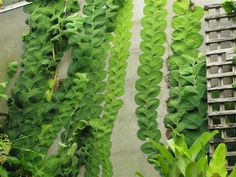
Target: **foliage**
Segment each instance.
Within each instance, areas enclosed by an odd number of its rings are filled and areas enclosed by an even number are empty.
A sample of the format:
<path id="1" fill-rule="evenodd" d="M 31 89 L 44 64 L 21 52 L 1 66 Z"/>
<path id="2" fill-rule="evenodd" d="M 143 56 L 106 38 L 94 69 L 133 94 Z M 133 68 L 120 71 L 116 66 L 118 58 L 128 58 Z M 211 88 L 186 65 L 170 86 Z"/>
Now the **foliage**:
<path id="1" fill-rule="evenodd" d="M 165 52 L 164 44 L 166 40 L 166 36 L 165 32 L 167 24 L 166 18 L 167 16 L 167 11 L 165 8 L 167 1 L 165 0 L 156 1 L 154 0 L 146 0 L 144 10 L 144 16 L 141 23 L 143 27 L 141 34 L 142 40 L 143 40 L 140 47 L 142 51 L 142 53 L 139 58 L 140 65 L 138 71 L 139 78 L 136 82 L 136 89 L 138 92 L 135 97 L 135 101 L 138 106 L 136 110 L 136 115 L 138 119 L 139 130 L 137 134 L 140 140 L 145 142 L 142 146 L 142 151 L 147 154 L 151 153 L 150 148 L 150 143 L 145 140 L 148 138 L 159 141 L 161 137 L 161 133 L 157 126 L 157 120 L 156 122 L 157 114 L 156 108 L 157 109 L 159 105 L 159 101 L 156 97 L 160 94 L 160 87 L 159 85 L 163 77 L 162 68 L 163 62 L 162 58 Z"/>
<path id="2" fill-rule="evenodd" d="M 119 98 L 124 92 L 124 81 L 131 35 L 129 31 L 131 27 L 132 5 L 131 0 L 86 0 L 83 10 L 79 15 L 79 8 L 77 0 L 61 1 L 53 1 L 37 0 L 24 9 L 29 15 L 27 22 L 30 28 L 29 33 L 23 36 L 24 43 L 20 75 L 12 92 L 12 96 L 9 101 L 10 117 L 8 124 L 4 127 L 4 131 L 8 133 L 13 143 L 11 152 L 4 164 L 4 168 L 13 176 L 77 176 L 79 172 L 79 166 L 85 164 L 86 171 L 84 176 L 99 176 L 99 165 L 103 167 L 103 176 L 107 177 L 112 175 L 112 166 L 109 158 L 111 145 L 110 138 L 115 118 L 122 104 Z M 58 66 L 64 52 L 69 49 L 71 50 L 72 61 L 68 69 L 68 78 L 58 80 Z M 59 148 L 58 154 L 47 156 L 47 151 L 58 135 L 61 143 L 57 144 Z M 109 66 L 106 72 L 106 59 L 109 59 Z M 103 81 L 106 77 L 108 71 L 108 82 Z M 114 31 L 114 41 L 112 35 Z M 111 50 L 111 40 L 113 45 Z"/>
<path id="3" fill-rule="evenodd" d="M 57 75 L 57 66 L 67 46 L 63 32 L 64 18 L 79 8 L 77 4 L 66 3 L 63 1 L 38 1 L 33 3 L 25 10 L 30 13 L 31 13 L 27 20 L 30 30 L 27 34 L 23 36 L 24 45 L 23 47 L 24 51 L 22 56 L 21 71 L 19 78 L 17 80 L 16 85 L 12 92 L 12 97 L 9 103 L 10 113 L 10 117 L 8 124 L 5 128 L 5 133 L 6 131 L 13 142 L 14 146 L 30 149 L 38 144 L 39 138 L 38 136 L 42 130 L 44 124 L 52 121 L 51 117 L 45 115 L 48 110 L 44 108 L 49 104 L 48 101 L 50 100 L 49 95 L 45 96 L 49 89 L 56 89 L 56 84 L 54 79 Z M 25 152 L 21 151 L 18 154 L 18 158 L 22 158 L 28 161 L 34 160 Z M 52 79 L 54 83 L 52 85 Z M 70 2 L 75 2 L 74 0 Z"/>
<path id="4" fill-rule="evenodd" d="M 117 27 L 114 32 L 114 37 L 112 41 L 111 55 L 109 59 L 108 73 L 107 90 L 105 97 L 105 104 L 103 110 L 102 123 L 104 128 L 102 131 L 102 137 L 97 137 L 99 142 L 103 145 L 101 154 L 99 155 L 103 158 L 101 159 L 103 170 L 102 168 L 102 172 L 104 177 L 112 177 L 112 165 L 110 160 L 111 142 L 111 136 L 114 124 L 115 119 L 123 103 L 120 98 L 124 93 L 125 77 L 126 75 L 127 61 L 129 53 L 131 34 L 130 30 L 132 26 L 132 11 L 133 5 L 132 0 L 126 0 L 126 1 L 123 7 L 118 10 L 115 22 Z M 95 136 L 99 134 L 99 132 L 95 132 Z"/>
<path id="5" fill-rule="evenodd" d="M 203 41 L 202 37 L 199 33 L 201 25 L 201 19 L 203 15 L 203 9 L 200 7 L 192 5 L 189 0 L 177 1 L 173 5 L 173 10 L 177 16 L 173 16 L 172 25 L 174 30 L 172 34 L 173 44 L 172 42 L 171 48 L 173 53 L 168 60 L 168 65 L 169 73 L 168 78 L 170 90 L 169 93 L 169 99 L 167 104 L 168 114 L 165 118 L 165 126 L 175 128 L 178 132 L 182 132 L 185 136 L 188 145 L 191 145 L 198 136 L 207 129 L 206 116 L 207 107 L 206 102 L 206 90 L 205 67 L 205 59 L 203 55 L 199 53 L 198 49 L 201 45 Z"/>
<path id="6" fill-rule="evenodd" d="M 16 73 L 17 71 L 18 65 L 16 61 L 13 61 L 15 62 L 11 62 L 8 66 L 7 71 L 7 80 L 4 82 L 0 83 L 0 99 L 8 100 L 8 97 L 6 93 L 7 91 L 8 86 L 9 88 L 10 81 Z"/>
<path id="7" fill-rule="evenodd" d="M 78 159 L 75 155 L 76 151 L 76 144 L 67 147 L 65 146 L 60 146 L 59 150 L 58 155 L 52 155 L 54 156 L 46 157 L 45 155 L 37 153 L 38 152 L 27 150 L 28 151 L 30 151 L 31 155 L 36 156 L 41 160 L 39 162 L 31 163 L 24 160 L 12 156 L 8 156 L 7 160 L 4 165 L 8 171 L 11 171 L 10 175 L 21 176 L 26 176 L 43 177 L 47 176 L 48 177 L 53 177 L 57 176 L 66 177 L 70 176 L 72 177 L 76 177 L 78 174 L 79 169 L 77 168 L 70 168 L 77 165 Z M 20 150 L 27 151 L 25 150 L 27 149 L 22 149 Z"/>
<path id="8" fill-rule="evenodd" d="M 222 0 L 222 6 L 227 14 L 228 13 L 236 12 L 236 6 L 233 0 Z"/>
<path id="9" fill-rule="evenodd" d="M 80 146 L 82 158 L 82 160 L 85 164 L 86 171 L 85 176 L 92 177 L 97 176 L 100 170 L 99 166 L 101 165 L 103 173 L 103 176 L 108 176 L 112 175 L 112 166 L 109 158 L 110 152 L 110 138 L 114 120 L 121 105 L 121 101 L 115 99 L 123 94 L 124 81 L 126 65 L 127 53 L 128 48 L 117 45 L 121 44 L 119 38 L 122 37 L 122 42 L 127 41 L 126 47 L 130 46 L 128 41 L 130 37 L 128 32 L 130 28 L 130 24 L 126 21 L 130 19 L 130 11 L 126 12 L 129 18 L 121 23 L 121 18 L 124 18 L 124 14 L 120 15 L 121 12 L 124 13 L 123 7 L 124 8 L 131 11 L 130 6 L 123 4 L 121 9 L 118 13 L 118 17 L 113 20 L 115 16 L 114 12 L 118 10 L 118 5 L 122 5 L 119 3 L 113 3 L 116 5 L 112 5 L 112 1 L 108 1 L 97 4 L 97 1 L 91 2 L 87 1 L 83 11 L 86 16 L 84 26 L 84 37 L 82 36 L 81 40 L 85 40 L 80 47 L 74 49 L 76 53 L 72 52 L 74 61 L 71 65 L 68 75 L 73 75 L 73 70 L 79 70 L 88 72 L 88 77 L 90 81 L 82 99 L 79 112 L 74 113 L 80 118 L 77 120 L 84 120 L 88 125 L 89 133 L 87 133 L 87 137 Z M 111 30 L 116 26 L 115 35 L 113 42 L 114 46 L 111 51 L 111 57 L 109 57 L 108 76 L 108 80 L 107 85 L 104 81 L 106 75 L 105 66 L 108 52 L 111 47 L 109 43 L 112 39 Z M 102 10 L 105 4 L 106 10 Z M 120 75 L 114 75 L 117 71 Z M 92 22 L 89 17 L 94 18 Z M 97 33 L 90 33 L 95 30 Z M 97 16 L 100 18 L 95 18 L 92 16 Z M 80 56 L 84 56 L 82 61 Z M 76 66 L 75 61 L 79 61 Z M 100 104 L 105 103 L 104 107 Z M 103 115 L 101 114 L 103 109 L 104 111 Z M 119 36 L 116 37 L 117 32 Z M 92 11 L 94 13 L 88 13 Z"/>
<path id="10" fill-rule="evenodd" d="M 7 157 L 9 154 L 11 147 L 11 143 L 7 135 L 5 134 L 0 134 L 0 165 L 1 165 L 6 161 Z"/>
<path id="11" fill-rule="evenodd" d="M 8 177 L 8 173 L 1 165 L 0 168 L 0 173 L 2 176 L 3 177 Z"/>
<path id="12" fill-rule="evenodd" d="M 166 147 L 161 144 L 151 140 L 151 142 L 155 148 L 157 152 L 153 154 L 151 158 L 148 159 L 150 162 L 155 164 L 160 170 L 164 177 L 217 177 L 215 176 L 223 177 L 227 177 L 227 171 L 225 166 L 226 164 L 226 149 L 225 144 L 220 144 L 216 149 L 211 160 L 208 166 L 208 158 L 205 152 L 205 148 L 210 140 L 218 131 L 215 131 L 211 133 L 206 132 L 196 139 L 192 146 L 188 148 L 187 143 L 186 143 L 183 135 L 175 134 L 173 139 L 168 140 L 168 147 Z M 236 170 L 236 166 L 233 171 L 228 177 L 234 177 Z"/>

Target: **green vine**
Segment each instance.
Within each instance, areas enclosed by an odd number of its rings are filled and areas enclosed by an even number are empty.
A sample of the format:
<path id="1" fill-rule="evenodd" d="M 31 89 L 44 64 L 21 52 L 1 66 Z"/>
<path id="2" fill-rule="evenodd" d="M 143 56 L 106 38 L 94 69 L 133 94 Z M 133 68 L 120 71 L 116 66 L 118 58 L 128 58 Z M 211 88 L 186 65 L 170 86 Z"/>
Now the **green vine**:
<path id="1" fill-rule="evenodd" d="M 116 24 L 117 28 L 115 29 L 113 41 L 112 42 L 113 46 L 111 50 L 111 57 L 109 58 L 108 77 L 108 82 L 107 91 L 105 99 L 105 105 L 104 105 L 102 121 L 104 126 L 102 138 L 98 141 L 103 143 L 101 158 L 102 164 L 102 172 L 104 177 L 112 177 L 112 165 L 110 159 L 111 140 L 111 136 L 115 120 L 118 113 L 123 103 L 123 102 L 120 98 L 124 93 L 125 78 L 126 74 L 126 70 L 128 62 L 127 61 L 129 54 L 129 49 L 131 44 L 130 40 L 132 35 L 130 31 L 132 27 L 132 18 L 133 14 L 132 12 L 133 4 L 131 0 L 126 0 L 124 5 L 118 12 L 116 19 Z"/>
<path id="2" fill-rule="evenodd" d="M 159 99 L 156 98 L 160 93 L 160 83 L 163 77 L 162 69 L 163 61 L 163 56 L 165 52 L 164 44 L 166 41 L 166 36 L 165 32 L 167 25 L 166 16 L 167 18 L 167 11 L 165 8 L 167 1 L 163 0 L 155 1 L 157 0 L 145 0 L 144 15 L 141 23 L 143 27 L 141 34 L 143 40 L 140 47 L 142 51 L 139 60 L 141 65 L 139 66 L 138 71 L 139 78 L 136 83 L 136 89 L 138 92 L 135 97 L 135 101 L 138 106 L 136 110 L 136 115 L 138 119 L 139 130 L 137 134 L 140 140 L 145 142 L 142 146 L 142 151 L 147 154 L 152 153 L 151 146 L 152 146 L 147 140 L 147 138 L 151 139 L 158 142 L 161 137 L 161 133 L 157 126 L 157 120 L 156 122 L 157 114 L 156 108 L 157 109 L 159 105 Z"/>
<path id="3" fill-rule="evenodd" d="M 12 93 L 12 97 L 9 102 L 10 114 L 10 119 L 8 124 L 5 128 L 15 147 L 23 147 L 29 149 L 37 145 L 39 140 L 38 136 L 43 128 L 45 128 L 44 124 L 47 124 L 52 121 L 51 117 L 45 115 L 47 110 L 45 110 L 52 98 L 53 92 L 56 87 L 57 66 L 60 61 L 67 46 L 67 41 L 63 31 L 65 27 L 65 17 L 69 16 L 70 14 L 79 11 L 79 6 L 75 0 L 72 0 L 67 3 L 63 1 L 36 1 L 24 10 L 31 15 L 27 18 L 27 24 L 29 24 L 30 30 L 28 34 L 24 35 L 23 39 L 24 43 L 24 52 L 22 56 L 21 71 L 20 76 L 17 80 L 16 85 Z M 21 158 L 25 158 L 29 160 L 34 160 L 25 152 L 19 152 L 18 155 Z"/>
<path id="4" fill-rule="evenodd" d="M 111 145 L 110 138 L 115 118 L 122 102 L 119 98 L 123 93 L 124 79 L 128 53 L 132 13 L 131 14 L 132 5 L 131 1 L 117 0 L 86 0 L 82 13 L 80 16 L 77 0 L 59 1 L 36 0 L 30 6 L 25 8 L 25 12 L 30 13 L 27 22 L 31 30 L 23 37 L 24 43 L 24 52 L 22 56 L 21 72 L 9 101 L 10 113 L 10 119 L 4 129 L 9 135 L 12 141 L 12 150 L 4 166 L 8 171 L 17 176 L 77 176 L 79 172 L 79 167 L 84 164 L 86 169 L 85 176 L 98 176 L 102 164 L 104 176 L 112 176 L 112 166 L 109 158 Z M 58 80 L 58 65 L 64 53 L 67 49 L 71 50 L 72 61 L 68 69 L 68 78 Z M 46 156 L 48 149 L 59 135 L 61 143 L 57 144 L 59 150 L 57 155 Z M 110 50 L 111 56 L 108 71 L 108 83 L 104 82 L 107 76 L 106 63 Z M 111 41 L 114 45 L 111 51 Z M 129 14 L 127 18 L 125 18 L 125 13 Z M 115 30 L 115 36 L 113 41 L 113 34 Z M 114 75 L 116 71 L 121 74 Z M 125 41 L 125 46 L 120 44 Z M 104 141 L 106 146 L 101 146 Z M 117 91 L 115 87 L 120 87 Z"/>
<path id="5" fill-rule="evenodd" d="M 199 53 L 198 48 L 202 45 L 203 39 L 199 32 L 201 28 L 201 19 L 204 13 L 203 8 L 194 5 L 188 0 L 176 0 L 173 6 L 173 10 L 176 15 L 172 21 L 172 26 L 174 30 L 172 36 L 173 42 L 171 46 L 173 54 L 168 58 L 169 80 L 169 88 L 170 86 L 168 105 L 168 110 L 169 114 L 165 117 L 165 122 L 167 127 L 171 126 L 185 135 L 188 145 L 191 145 L 199 135 L 207 130 L 206 119 L 207 106 L 206 101 L 206 97 L 205 60 L 204 56 Z"/>

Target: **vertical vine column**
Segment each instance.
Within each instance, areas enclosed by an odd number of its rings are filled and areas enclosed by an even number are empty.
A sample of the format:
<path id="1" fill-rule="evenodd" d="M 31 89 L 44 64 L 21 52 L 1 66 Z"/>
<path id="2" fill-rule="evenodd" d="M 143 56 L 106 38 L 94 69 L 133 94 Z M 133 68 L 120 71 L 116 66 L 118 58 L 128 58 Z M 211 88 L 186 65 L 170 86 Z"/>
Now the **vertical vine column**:
<path id="1" fill-rule="evenodd" d="M 128 62 L 127 61 L 129 54 L 129 50 L 131 43 L 130 41 L 132 34 L 130 31 L 132 27 L 132 23 L 133 11 L 132 13 L 133 5 L 132 0 L 126 0 L 123 7 L 118 11 L 116 21 L 115 20 L 116 28 L 114 33 L 114 37 L 112 41 L 111 57 L 109 58 L 108 77 L 108 82 L 107 91 L 105 99 L 104 111 L 102 119 L 104 126 L 102 138 L 98 141 L 103 144 L 101 153 L 102 161 L 102 172 L 104 177 L 112 177 L 112 165 L 110 160 L 111 150 L 111 136 L 114 125 L 115 120 L 120 109 L 124 102 L 120 98 L 124 93 L 125 81 L 126 71 Z"/>
<path id="2" fill-rule="evenodd" d="M 173 29 L 172 38 L 173 42 L 171 46 L 173 54 L 169 57 L 168 61 L 169 77 L 168 75 L 170 89 L 169 93 L 168 108 L 168 114 L 165 118 L 165 123 L 168 128 L 173 127 L 179 132 L 184 134 L 188 144 L 191 145 L 198 136 L 203 132 L 207 130 L 206 117 L 206 111 L 207 107 L 206 100 L 206 95 L 205 58 L 198 50 L 203 41 L 203 37 L 199 34 L 201 27 L 201 19 L 204 13 L 203 8 L 193 5 L 190 0 L 176 0 L 173 5 L 173 11 L 177 15 L 173 17 L 172 24 Z"/>
<path id="3" fill-rule="evenodd" d="M 136 103 L 138 106 L 136 110 L 136 115 L 138 119 L 139 130 L 137 136 L 138 134 L 139 139 L 145 142 L 142 146 L 142 151 L 147 154 L 151 153 L 153 151 L 150 151 L 151 145 L 147 140 L 148 138 L 155 141 L 159 141 L 161 137 L 161 133 L 158 127 L 156 120 L 158 116 L 156 109 L 158 108 L 159 104 L 159 99 L 156 98 L 160 93 L 160 83 L 163 77 L 163 74 L 161 70 L 163 65 L 163 56 L 165 52 L 165 48 L 164 45 L 166 41 L 166 36 L 165 32 L 167 25 L 167 11 L 165 8 L 167 0 L 145 0 L 144 15 L 141 23 L 144 29 L 141 32 L 142 42 L 140 47 L 142 52 L 139 58 L 140 65 L 138 69 L 138 74 L 139 78 L 136 82 L 136 89 L 138 93 L 136 94 L 135 99 Z"/>
<path id="4" fill-rule="evenodd" d="M 83 97 L 78 111 L 76 112 L 77 120 L 84 120 L 90 122 L 95 122 L 97 121 L 100 126 L 102 121 L 100 119 L 102 115 L 104 99 L 105 98 L 104 94 L 107 86 L 105 80 L 107 73 L 105 69 L 106 61 L 108 54 L 110 50 L 110 43 L 112 39 L 112 33 L 115 27 L 113 21 L 116 16 L 116 12 L 119 6 L 114 4 L 112 0 L 104 1 L 91 1 L 87 0 L 84 7 L 83 12 L 85 16 L 84 29 L 81 40 L 81 44 L 78 48 L 73 50 L 73 61 L 70 66 L 68 74 L 72 75 L 77 72 L 84 72 L 88 73 L 88 78 L 89 80 L 87 89 L 86 89 Z M 99 175 L 100 170 L 99 166 L 101 163 L 101 157 L 102 155 L 97 152 L 99 148 L 103 142 L 98 143 L 97 134 L 96 130 L 99 126 L 93 125 L 93 129 L 91 131 L 91 136 L 84 141 L 82 145 L 82 152 L 81 154 L 85 155 L 85 167 L 86 169 L 85 176 L 90 177 L 90 176 L 94 177 Z"/>
<path id="5" fill-rule="evenodd" d="M 23 48 L 24 51 L 22 57 L 23 59 L 21 64 L 22 68 L 20 75 L 13 90 L 11 100 L 9 101 L 10 115 L 10 119 L 7 126 L 5 128 L 11 140 L 15 140 L 13 145 L 17 147 L 23 147 L 28 149 L 37 145 L 38 135 L 42 129 L 42 124 L 51 121 L 49 117 L 45 116 L 45 108 L 51 100 L 52 92 L 47 95 L 49 89 L 53 89 L 52 85 L 56 84 L 54 79 L 52 84 L 51 80 L 57 75 L 57 66 L 63 55 L 63 53 L 67 47 L 67 42 L 62 33 L 62 24 L 63 18 L 69 14 L 76 12 L 80 9 L 76 0 L 72 0 L 66 4 L 64 1 L 40 1 L 34 2 L 24 10 L 31 15 L 27 19 L 30 28 L 28 34 L 23 36 L 24 45 Z M 31 161 L 26 151 L 23 153 L 18 153 L 18 155 Z"/>

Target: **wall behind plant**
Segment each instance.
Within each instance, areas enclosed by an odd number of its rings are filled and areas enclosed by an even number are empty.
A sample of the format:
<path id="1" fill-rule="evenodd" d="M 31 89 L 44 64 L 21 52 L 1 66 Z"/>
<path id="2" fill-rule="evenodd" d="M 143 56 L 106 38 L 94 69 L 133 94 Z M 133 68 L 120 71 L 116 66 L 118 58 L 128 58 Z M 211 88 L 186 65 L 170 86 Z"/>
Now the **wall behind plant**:
<path id="1" fill-rule="evenodd" d="M 124 101 L 124 105 L 121 110 L 116 121 L 112 137 L 112 154 L 111 158 L 114 166 L 114 177 L 135 177 L 134 172 L 139 171 L 147 177 L 156 177 L 157 175 L 152 166 L 148 165 L 145 159 L 147 157 L 140 151 L 141 142 L 137 139 L 136 133 L 138 129 L 137 122 L 134 112 L 136 106 L 134 102 L 135 88 L 134 86 L 137 79 L 136 71 L 138 66 L 138 57 L 140 53 L 139 44 L 141 40 L 139 35 L 141 28 L 140 21 L 142 17 L 143 0 L 134 0 L 134 19 L 133 35 L 126 80 L 126 92 L 123 97 Z M 27 27 L 24 22 L 26 17 L 21 8 L 13 11 L 4 13 L 0 15 L 0 82 L 3 81 L 6 76 L 6 68 L 9 62 L 13 60 L 19 60 L 21 53 L 21 34 L 27 31 Z M 165 131 L 162 121 L 166 112 L 165 100 L 167 99 L 168 95 L 167 85 L 164 79 L 162 85 L 162 91 L 160 95 L 161 104 L 158 109 L 159 116 L 158 121 L 164 136 L 165 136 Z M 66 71 L 65 69 L 68 63 L 69 53 L 67 53 L 61 65 L 61 71 L 60 75 L 62 78 Z M 193 1 L 199 5 L 221 2 L 220 0 L 195 0 Z M 173 14 L 171 11 L 173 0 L 169 0 L 168 9 L 169 12 L 168 21 L 169 23 Z M 5 104 L 0 103 L 0 112 L 6 112 L 7 108 Z M 171 31 L 170 24 L 167 30 L 168 36 L 168 43 L 170 44 Z M 167 70 L 164 66 L 163 70 L 165 75 L 167 74 Z M 166 51 L 165 60 L 169 54 L 169 50 Z M 80 177 L 83 177 L 82 173 Z"/>

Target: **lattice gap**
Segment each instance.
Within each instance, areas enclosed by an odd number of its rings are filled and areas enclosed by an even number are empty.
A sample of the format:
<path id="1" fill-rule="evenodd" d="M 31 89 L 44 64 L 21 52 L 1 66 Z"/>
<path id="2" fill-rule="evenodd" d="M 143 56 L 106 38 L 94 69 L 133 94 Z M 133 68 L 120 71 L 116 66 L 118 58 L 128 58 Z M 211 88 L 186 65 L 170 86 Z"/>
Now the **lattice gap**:
<path id="1" fill-rule="evenodd" d="M 207 76 L 207 85 L 208 107 L 208 126 L 210 131 L 217 130 L 220 132 L 217 136 L 212 139 L 210 143 L 210 154 L 212 155 L 216 147 L 220 143 L 226 143 L 227 149 L 227 159 L 228 163 L 227 166 L 229 171 L 231 171 L 236 162 L 236 90 L 232 88 L 232 83 L 236 81 L 236 66 L 232 64 L 232 60 L 226 59 L 226 52 L 235 47 L 236 25 L 236 21 L 234 21 L 235 15 L 233 14 L 226 14 L 220 4 L 211 5 L 205 6 L 205 34 L 206 54 Z"/>

